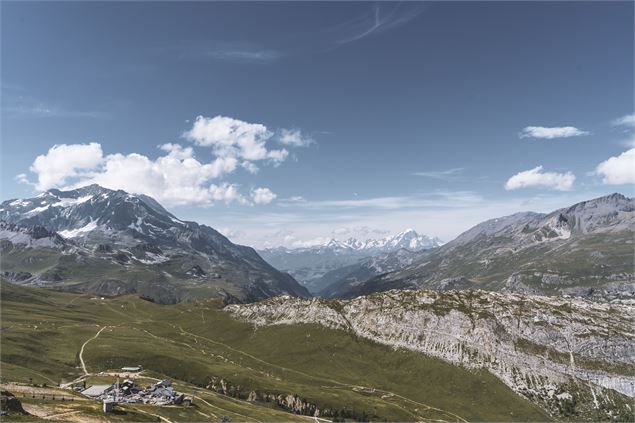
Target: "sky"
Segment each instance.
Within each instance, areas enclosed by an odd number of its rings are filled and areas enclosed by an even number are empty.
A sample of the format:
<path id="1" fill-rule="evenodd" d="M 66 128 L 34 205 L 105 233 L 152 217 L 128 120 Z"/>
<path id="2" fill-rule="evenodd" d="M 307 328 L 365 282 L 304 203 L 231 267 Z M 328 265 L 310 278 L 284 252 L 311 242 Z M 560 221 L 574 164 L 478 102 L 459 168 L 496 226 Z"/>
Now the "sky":
<path id="1" fill-rule="evenodd" d="M 634 2 L 232 2 L 1 2 L 1 199 L 25 198 L 51 188 L 72 188 L 91 183 L 153 196 L 178 217 L 210 225 L 236 242 L 260 248 L 281 245 L 296 247 L 319 243 L 331 238 L 378 238 L 409 228 L 448 241 L 483 220 L 522 211 L 546 212 L 613 192 L 635 195 Z"/>

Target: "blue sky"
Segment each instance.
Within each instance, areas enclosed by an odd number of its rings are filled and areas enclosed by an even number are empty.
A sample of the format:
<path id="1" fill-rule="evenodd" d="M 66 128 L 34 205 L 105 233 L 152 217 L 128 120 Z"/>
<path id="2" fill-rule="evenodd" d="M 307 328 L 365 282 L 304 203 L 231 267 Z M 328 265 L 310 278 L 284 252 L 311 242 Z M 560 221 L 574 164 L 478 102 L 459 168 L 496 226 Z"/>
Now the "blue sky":
<path id="1" fill-rule="evenodd" d="M 51 187 L 71 187 L 93 182 L 155 196 L 179 217 L 210 224 L 235 241 L 253 245 L 302 245 L 331 237 L 380 236 L 409 227 L 448 240 L 482 220 L 524 210 L 546 211 L 614 191 L 634 196 L 633 2 L 504 2 L 348 3 L 266 2 L 250 3 L 2 2 L 2 199 L 28 196 Z"/>

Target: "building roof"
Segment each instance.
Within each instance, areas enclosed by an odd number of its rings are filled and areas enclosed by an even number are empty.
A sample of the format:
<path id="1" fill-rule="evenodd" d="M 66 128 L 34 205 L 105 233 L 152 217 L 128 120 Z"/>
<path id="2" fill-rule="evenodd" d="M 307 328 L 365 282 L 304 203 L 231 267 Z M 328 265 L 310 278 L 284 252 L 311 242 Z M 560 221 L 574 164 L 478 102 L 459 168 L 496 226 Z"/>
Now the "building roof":
<path id="1" fill-rule="evenodd" d="M 99 396 L 112 386 L 113 385 L 93 385 L 81 392 L 84 395 L 92 397 L 96 397 Z"/>

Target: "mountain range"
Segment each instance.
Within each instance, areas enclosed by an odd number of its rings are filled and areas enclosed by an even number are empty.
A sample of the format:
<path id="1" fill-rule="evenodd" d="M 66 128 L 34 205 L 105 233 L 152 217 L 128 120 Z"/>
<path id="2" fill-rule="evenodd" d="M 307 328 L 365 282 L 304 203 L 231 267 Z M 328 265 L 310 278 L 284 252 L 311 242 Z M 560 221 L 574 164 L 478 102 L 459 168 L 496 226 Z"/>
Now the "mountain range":
<path id="1" fill-rule="evenodd" d="M 0 255 L 2 300 L 2 364 L 8 380 L 26 383 L 35 377 L 40 383 L 97 376 L 134 362 L 153 373 L 208 396 L 200 410 L 211 412 L 231 396 L 231 406 L 240 408 L 237 420 L 252 412 L 262 421 L 300 415 L 341 419 L 404 421 L 593 420 L 632 421 L 634 313 L 633 252 L 635 237 L 635 200 L 615 193 L 547 213 L 520 213 L 480 223 L 446 244 L 406 231 L 378 242 L 336 241 L 303 250 L 297 257 L 356 257 L 356 262 L 332 269 L 314 280 L 326 284 L 315 298 L 290 275 L 271 266 L 254 249 L 234 244 L 211 227 L 178 219 L 151 198 L 92 185 L 68 191 L 51 190 L 30 199 L 7 200 L 0 205 Z M 37 360 L 25 360 L 36 351 L 56 351 Z M 281 257 L 296 257 L 291 249 Z M 41 323 L 55 316 L 51 325 Z"/>
<path id="2" fill-rule="evenodd" d="M 279 247 L 260 251 L 234 244 L 211 227 L 178 219 L 152 198 L 91 185 L 73 190 L 50 190 L 33 198 L 8 200 L 0 204 L 0 263 L 4 277 L 14 283 L 49 287 L 108 295 L 134 293 L 157 302 L 168 303 L 200 298 L 221 297 L 228 302 L 250 302 L 278 295 L 311 296 L 310 292 L 327 298 L 347 298 L 399 288 L 444 290 L 473 289 L 540 295 L 568 295 L 604 300 L 635 297 L 633 250 L 635 231 L 635 200 L 618 193 L 586 201 L 547 214 L 526 212 L 489 220 L 475 226 L 448 243 L 409 230 L 378 240 L 331 240 L 323 245 L 294 249 Z"/>
<path id="3" fill-rule="evenodd" d="M 170 303 L 190 298 L 223 297 L 229 301 L 250 301 L 282 294 L 309 296 L 308 291 L 287 274 L 277 270 L 262 259 L 252 248 L 234 244 L 211 227 L 178 219 L 150 197 L 112 190 L 95 185 L 91 185 L 68 191 L 50 190 L 30 199 L 7 200 L 0 205 L 1 264 L 4 276 L 16 283 L 53 287 L 108 295 L 128 293 L 135 293 L 158 302 Z"/>
<path id="4" fill-rule="evenodd" d="M 320 245 L 298 248 L 277 247 L 260 250 L 259 252 L 263 258 L 275 267 L 289 273 L 313 293 L 318 293 L 332 282 L 331 272 L 337 272 L 344 268 L 361 262 L 370 258 L 398 251 L 409 252 L 419 251 L 440 246 L 444 244 L 439 238 L 420 235 L 413 229 L 407 229 L 397 234 L 378 239 L 368 239 L 363 241 L 353 238 L 342 241 L 335 239 L 331 239 Z"/>
<path id="5" fill-rule="evenodd" d="M 529 294 L 564 295 L 609 299 L 635 296 L 633 254 L 635 231 L 635 200 L 616 193 L 580 203 L 545 214 L 528 212 L 490 220 L 477 225 L 441 247 L 409 255 L 406 260 L 400 260 L 397 253 L 389 254 L 377 260 L 362 262 L 347 268 L 341 277 L 333 281 L 323 295 L 330 297 L 349 297 L 398 288 L 447 290 L 472 288 Z M 386 270 L 380 276 L 372 268 Z"/>

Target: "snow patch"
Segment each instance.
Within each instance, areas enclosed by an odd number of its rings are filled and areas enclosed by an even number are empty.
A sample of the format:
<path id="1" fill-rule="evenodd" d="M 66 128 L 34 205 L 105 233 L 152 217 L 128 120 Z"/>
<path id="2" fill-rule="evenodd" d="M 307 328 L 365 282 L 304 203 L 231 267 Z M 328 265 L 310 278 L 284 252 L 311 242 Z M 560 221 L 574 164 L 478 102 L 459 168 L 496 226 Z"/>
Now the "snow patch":
<path id="1" fill-rule="evenodd" d="M 38 207 L 31 210 L 25 213 L 24 216 L 33 216 L 42 212 L 46 210 L 51 206 L 49 205 L 45 205 L 47 206 Z"/>
<path id="2" fill-rule="evenodd" d="M 93 198 L 92 194 L 87 196 L 75 198 L 59 198 L 59 201 L 57 202 L 52 205 L 54 207 L 66 207 L 70 206 L 84 203 L 92 199 Z"/>
<path id="3" fill-rule="evenodd" d="M 20 207 L 28 206 L 31 203 L 29 202 L 31 201 L 18 199 L 8 204 L 11 206 Z"/>
<path id="4" fill-rule="evenodd" d="M 86 225 L 80 228 L 69 230 L 65 230 L 57 232 L 63 237 L 66 238 L 72 238 L 80 236 L 85 233 L 93 231 L 97 228 L 97 221 L 91 221 Z"/>

